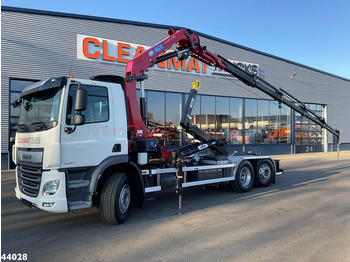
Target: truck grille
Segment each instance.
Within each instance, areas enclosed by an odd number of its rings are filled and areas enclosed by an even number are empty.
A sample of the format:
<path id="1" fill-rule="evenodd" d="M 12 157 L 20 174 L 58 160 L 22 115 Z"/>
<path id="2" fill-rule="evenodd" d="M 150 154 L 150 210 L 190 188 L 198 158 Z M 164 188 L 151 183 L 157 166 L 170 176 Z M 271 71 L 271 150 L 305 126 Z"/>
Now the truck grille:
<path id="1" fill-rule="evenodd" d="M 18 178 L 19 188 L 22 193 L 31 197 L 37 197 L 39 193 L 41 181 L 42 173 L 42 169 L 37 167 L 32 167 L 20 165 L 18 167 Z"/>

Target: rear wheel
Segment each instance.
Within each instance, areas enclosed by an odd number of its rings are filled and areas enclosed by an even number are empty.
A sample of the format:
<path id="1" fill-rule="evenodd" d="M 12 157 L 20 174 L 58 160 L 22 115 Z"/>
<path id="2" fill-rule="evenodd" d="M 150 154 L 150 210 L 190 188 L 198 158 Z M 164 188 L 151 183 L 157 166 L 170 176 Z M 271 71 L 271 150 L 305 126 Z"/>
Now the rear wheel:
<path id="1" fill-rule="evenodd" d="M 236 172 L 235 179 L 235 180 L 231 182 L 231 186 L 232 190 L 236 192 L 243 193 L 248 192 L 252 187 L 254 183 L 254 171 L 252 166 L 250 162 L 248 161 L 242 161 L 239 166 Z"/>
<path id="2" fill-rule="evenodd" d="M 109 224 L 121 224 L 126 221 L 131 205 L 131 190 L 130 181 L 126 173 L 114 173 L 107 178 L 103 187 L 100 198 L 100 211 L 101 217 L 103 221 Z"/>
<path id="3" fill-rule="evenodd" d="M 263 160 L 259 160 L 256 167 L 257 168 L 256 172 L 257 176 L 257 182 L 258 186 L 265 187 L 271 184 L 272 181 L 274 176 L 274 169 L 273 165 L 271 161 L 266 159 L 261 159 Z"/>

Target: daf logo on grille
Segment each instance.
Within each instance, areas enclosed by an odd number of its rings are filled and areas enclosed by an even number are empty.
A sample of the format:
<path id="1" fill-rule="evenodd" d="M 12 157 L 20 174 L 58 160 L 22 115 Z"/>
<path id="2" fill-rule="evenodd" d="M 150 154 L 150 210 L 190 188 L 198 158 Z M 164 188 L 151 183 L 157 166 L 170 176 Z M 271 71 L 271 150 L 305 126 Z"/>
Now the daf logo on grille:
<path id="1" fill-rule="evenodd" d="M 33 156 L 32 155 L 24 154 L 23 155 L 23 159 L 27 160 L 31 160 Z"/>
<path id="2" fill-rule="evenodd" d="M 18 152 L 18 157 L 19 161 L 29 162 L 34 163 L 42 163 L 42 159 L 43 153 L 39 151 L 33 152 L 31 152 L 20 150 Z"/>

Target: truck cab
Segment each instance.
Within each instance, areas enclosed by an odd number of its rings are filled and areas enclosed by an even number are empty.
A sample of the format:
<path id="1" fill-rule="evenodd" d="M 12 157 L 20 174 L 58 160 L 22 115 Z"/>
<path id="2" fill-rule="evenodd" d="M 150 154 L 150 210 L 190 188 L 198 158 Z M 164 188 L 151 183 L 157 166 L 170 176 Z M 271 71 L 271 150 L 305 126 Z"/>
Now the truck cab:
<path id="1" fill-rule="evenodd" d="M 94 170 L 108 159 L 113 159 L 112 162 L 127 162 L 128 153 L 127 125 L 125 91 L 123 84 L 123 78 L 117 78 L 112 82 L 104 82 L 88 79 L 78 79 L 67 77 L 58 77 L 44 80 L 27 87 L 22 93 L 16 104 L 21 106 L 21 111 L 16 139 L 13 151 L 13 160 L 16 164 L 16 197 L 25 203 L 50 212 L 68 212 L 75 209 L 93 206 L 92 196 L 97 187 L 96 180 L 94 185 Z M 86 95 L 86 106 L 77 111 L 76 105 L 78 90 Z M 80 120 L 75 122 L 74 114 L 81 115 Z"/>

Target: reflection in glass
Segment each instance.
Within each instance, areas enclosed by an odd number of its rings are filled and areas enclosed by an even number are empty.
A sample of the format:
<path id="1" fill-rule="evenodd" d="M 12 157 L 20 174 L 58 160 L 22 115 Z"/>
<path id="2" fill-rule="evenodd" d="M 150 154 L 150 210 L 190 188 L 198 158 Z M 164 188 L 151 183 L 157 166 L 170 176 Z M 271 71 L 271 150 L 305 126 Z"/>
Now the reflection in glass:
<path id="1" fill-rule="evenodd" d="M 279 137 L 278 141 L 281 143 L 290 143 L 291 141 L 291 109 L 288 107 L 282 104 L 282 106 L 280 110 L 280 122 L 279 133 Z"/>
<path id="2" fill-rule="evenodd" d="M 290 143 L 291 141 L 290 137 L 291 131 L 291 110 L 287 107 L 282 104 L 280 105 L 274 101 L 270 101 L 270 114 L 269 121 L 270 119 L 269 128 L 269 134 L 268 139 L 269 143 Z M 299 138 L 301 137 L 300 128 L 295 130 L 298 134 Z"/>
<path id="3" fill-rule="evenodd" d="M 223 97 L 216 97 L 216 139 L 219 139 L 227 143 L 229 142 L 229 98 Z"/>
<path id="4" fill-rule="evenodd" d="M 21 105 L 21 109 L 20 113 L 19 124 L 24 125 L 32 126 L 37 123 L 42 123 L 44 129 L 48 129 L 47 124 L 51 128 L 57 125 L 58 118 L 59 112 L 59 107 L 62 90 L 62 87 L 58 87 L 41 91 L 34 93 L 29 94 L 23 97 L 23 101 Z M 24 129 L 29 129 L 28 127 Z"/>
<path id="5" fill-rule="evenodd" d="M 11 79 L 10 82 L 10 145 L 13 141 L 14 143 L 15 134 L 17 130 L 17 125 L 19 121 L 20 111 L 20 107 L 14 108 L 12 107 L 12 103 L 16 100 L 20 98 L 20 94 L 23 90 L 26 87 L 36 82 L 37 81 L 27 80 L 19 80 Z M 10 146 L 10 150 L 12 150 L 12 146 Z"/>
<path id="6" fill-rule="evenodd" d="M 207 132 L 210 136 L 214 138 L 215 136 L 215 97 L 213 96 L 206 96 L 202 95 L 201 98 L 201 129 Z"/>
<path id="7" fill-rule="evenodd" d="M 20 108 L 19 106 L 15 108 L 14 109 L 12 105 L 14 101 L 20 98 L 20 93 L 18 92 L 19 93 L 15 92 L 12 92 L 10 96 L 10 105 L 11 103 L 10 110 L 10 116 L 15 117 L 19 117 L 20 115 Z"/>
<path id="8" fill-rule="evenodd" d="M 152 134 L 154 138 L 158 139 L 166 137 L 165 136 L 165 93 L 163 92 L 151 91 L 147 91 L 147 109 L 148 127 Z"/>
<path id="9" fill-rule="evenodd" d="M 318 145 L 322 144 L 322 128 L 314 123 L 310 120 L 305 117 L 301 116 L 299 113 L 295 113 L 295 122 L 296 120 L 295 126 L 296 134 L 295 132 L 296 140 L 296 145 Z M 307 104 L 306 106 L 312 110 L 321 117 L 323 114 L 322 105 L 314 104 Z"/>
<path id="10" fill-rule="evenodd" d="M 255 99 L 246 99 L 245 102 L 245 117 L 246 115 L 245 122 L 245 143 L 248 144 L 255 144 L 257 141 L 258 136 L 257 135 L 257 100 Z"/>
<path id="11" fill-rule="evenodd" d="M 201 122 L 200 106 L 201 102 L 201 95 L 197 95 L 192 109 L 191 116 L 191 124 L 200 128 Z M 193 136 L 187 133 L 184 133 L 185 143 L 186 144 L 194 143 L 199 141 L 195 141 Z M 185 94 L 185 99 L 183 104 L 185 105 L 187 101 L 189 95 L 187 94 Z"/>
<path id="12" fill-rule="evenodd" d="M 30 85 L 31 84 L 35 83 L 37 81 L 25 80 L 17 80 L 11 79 L 10 84 L 10 86 L 11 92 L 15 91 L 20 92 L 26 87 Z M 11 102 L 13 102 L 12 100 Z"/>
<path id="13" fill-rule="evenodd" d="M 243 99 L 237 98 L 230 98 L 230 143 L 233 144 L 241 144 L 243 143 L 242 134 L 242 130 L 243 124 L 242 126 L 243 106 Z"/>
<path id="14" fill-rule="evenodd" d="M 85 124 L 91 123 L 104 122 L 109 120 L 108 92 L 106 87 L 99 86 L 85 85 L 81 85 L 80 88 L 86 91 L 88 95 L 88 100 L 87 106 L 85 110 L 80 113 L 85 116 Z M 67 109 L 66 124 L 73 125 L 73 121 L 75 112 L 74 109 L 76 94 L 78 88 L 78 84 L 72 84 L 69 90 L 69 94 L 68 98 Z"/>
<path id="15" fill-rule="evenodd" d="M 258 143 L 260 144 L 265 143 L 269 143 L 269 101 L 265 100 L 258 100 Z"/>
<path id="16" fill-rule="evenodd" d="M 278 143 L 280 135 L 279 136 L 280 118 L 280 111 L 278 102 L 274 101 L 270 101 L 270 114 L 269 121 L 270 119 L 269 126 L 269 139 L 268 137 L 269 143 Z"/>
<path id="17" fill-rule="evenodd" d="M 166 93 L 166 139 L 167 145 L 181 145 L 181 131 L 182 129 L 180 125 L 180 119 L 182 115 L 182 95 L 177 93 Z"/>
<path id="18" fill-rule="evenodd" d="M 140 107 L 140 91 L 138 88 L 136 91 L 137 99 L 139 107 Z"/>

